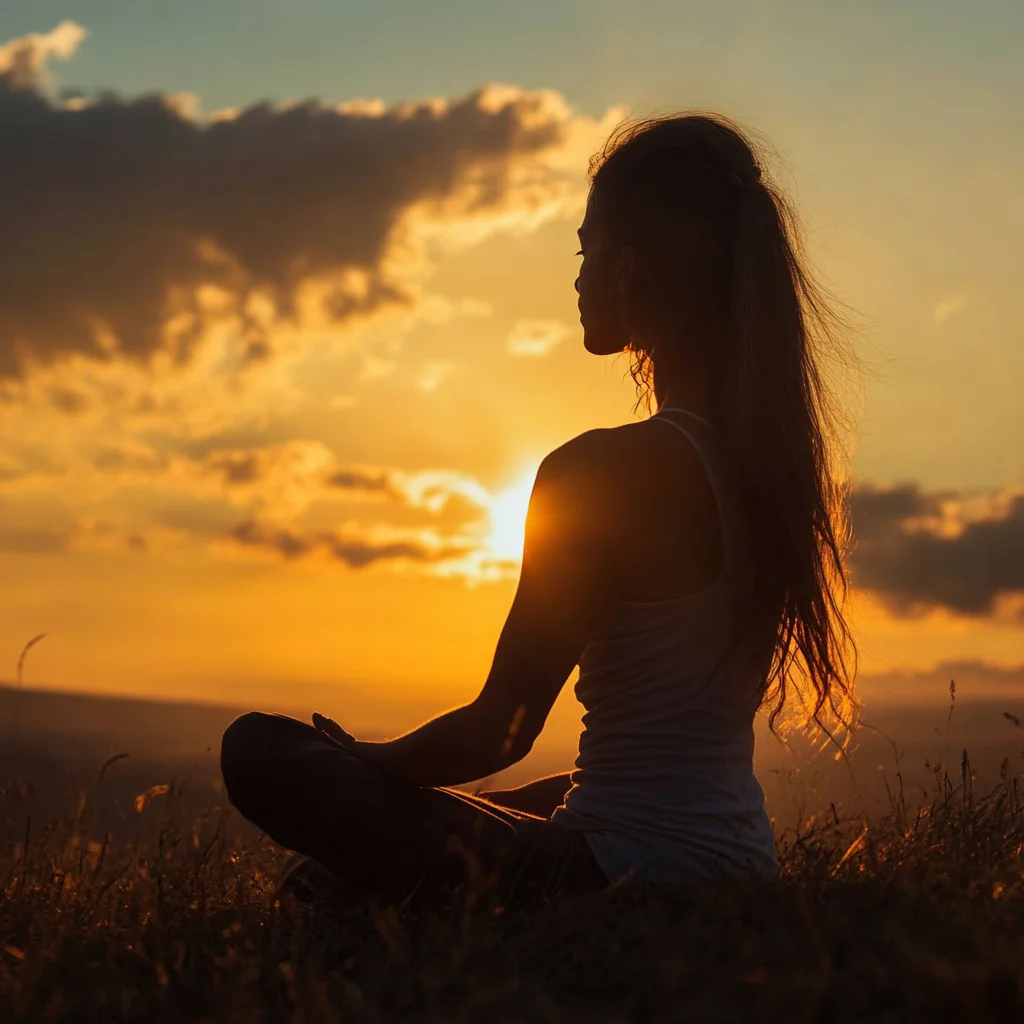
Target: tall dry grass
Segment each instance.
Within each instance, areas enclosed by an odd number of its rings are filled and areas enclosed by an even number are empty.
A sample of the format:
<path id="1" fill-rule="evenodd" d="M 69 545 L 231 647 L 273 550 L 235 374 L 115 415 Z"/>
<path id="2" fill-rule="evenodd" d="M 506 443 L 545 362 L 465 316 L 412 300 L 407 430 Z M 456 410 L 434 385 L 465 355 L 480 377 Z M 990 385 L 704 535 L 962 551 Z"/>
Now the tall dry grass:
<path id="1" fill-rule="evenodd" d="M 869 818 L 834 805 L 778 836 L 781 879 L 692 889 L 618 888 L 596 896 L 495 908 L 486 889 L 465 889 L 440 906 L 415 908 L 348 903 L 305 908 L 275 893 L 284 855 L 265 840 L 240 837 L 232 811 L 215 807 L 195 819 L 182 801 L 184 785 L 171 782 L 140 794 L 131 812 L 149 822 L 140 839 L 118 840 L 96 830 L 105 774 L 120 770 L 117 757 L 104 764 L 70 816 L 46 824 L 31 820 L 27 788 L 16 781 L 6 787 L 0 847 L 0 1022 L 97 1021 L 677 1021 L 1024 1021 L 1024 758 L 1005 761 L 997 784 L 980 793 L 965 750 L 948 766 L 934 763 L 928 798 L 912 800 L 904 790 L 899 751 L 896 747 L 888 810 Z"/>

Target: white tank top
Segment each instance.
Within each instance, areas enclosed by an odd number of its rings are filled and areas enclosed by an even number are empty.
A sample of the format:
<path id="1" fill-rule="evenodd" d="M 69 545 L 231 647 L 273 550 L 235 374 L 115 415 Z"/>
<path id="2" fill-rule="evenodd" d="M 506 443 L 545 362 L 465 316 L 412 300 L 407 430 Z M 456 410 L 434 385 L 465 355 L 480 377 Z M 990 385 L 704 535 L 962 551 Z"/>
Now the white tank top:
<path id="1" fill-rule="evenodd" d="M 753 772 L 753 718 L 759 706 L 772 653 L 771 638 L 759 644 L 736 641 L 737 611 L 749 582 L 736 494 L 717 432 L 704 420 L 686 410 L 669 407 L 651 417 L 683 433 L 700 456 L 718 505 L 724 560 L 722 571 L 710 587 L 687 597 L 654 602 L 615 601 L 595 625 L 580 658 L 576 695 L 585 710 L 572 786 L 553 817 L 559 824 L 583 831 L 598 864 L 611 880 L 630 878 L 650 882 L 690 882 L 742 875 L 773 876 L 778 870 L 771 824 L 765 810 L 763 792 Z M 681 413 L 678 421 L 663 414 Z"/>

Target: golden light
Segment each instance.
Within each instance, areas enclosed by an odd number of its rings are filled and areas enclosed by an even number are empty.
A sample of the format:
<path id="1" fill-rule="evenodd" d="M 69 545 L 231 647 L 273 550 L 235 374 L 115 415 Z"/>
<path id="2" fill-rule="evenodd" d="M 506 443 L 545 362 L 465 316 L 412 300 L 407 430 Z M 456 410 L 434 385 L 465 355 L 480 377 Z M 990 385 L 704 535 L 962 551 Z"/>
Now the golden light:
<path id="1" fill-rule="evenodd" d="M 489 508 L 490 530 L 488 541 L 488 551 L 495 559 L 517 561 L 522 559 L 525 526 L 529 501 L 537 470 L 530 470 L 519 478 L 514 485 L 498 493 L 493 499 Z"/>

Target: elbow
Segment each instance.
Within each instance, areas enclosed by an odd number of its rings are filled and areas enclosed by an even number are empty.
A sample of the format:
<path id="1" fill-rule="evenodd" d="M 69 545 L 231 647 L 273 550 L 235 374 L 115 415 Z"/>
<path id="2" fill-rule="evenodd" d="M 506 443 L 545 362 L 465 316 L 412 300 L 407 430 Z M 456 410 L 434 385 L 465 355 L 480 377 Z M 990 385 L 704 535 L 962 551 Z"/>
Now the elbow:
<path id="1" fill-rule="evenodd" d="M 499 709 L 492 707 L 485 710 L 477 706 L 477 713 L 481 715 L 474 732 L 480 739 L 481 760 L 486 762 L 487 774 L 495 774 L 525 758 L 530 752 L 539 733 L 524 704 L 510 712 L 507 708 Z"/>
<path id="2" fill-rule="evenodd" d="M 502 746 L 495 771 L 501 771 L 516 764 L 525 758 L 531 752 L 533 741 L 522 740 L 512 744 Z"/>
<path id="3" fill-rule="evenodd" d="M 510 719 L 505 721 L 501 743 L 502 768 L 508 767 L 520 761 L 529 754 L 540 731 L 536 724 L 528 714 L 526 705 L 522 704 L 515 710 Z"/>

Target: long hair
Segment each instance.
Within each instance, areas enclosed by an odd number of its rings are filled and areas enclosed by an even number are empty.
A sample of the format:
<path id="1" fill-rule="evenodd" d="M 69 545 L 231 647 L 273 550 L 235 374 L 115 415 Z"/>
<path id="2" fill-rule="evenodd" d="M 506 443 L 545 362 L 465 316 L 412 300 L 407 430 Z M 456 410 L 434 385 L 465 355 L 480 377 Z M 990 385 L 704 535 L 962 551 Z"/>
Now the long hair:
<path id="1" fill-rule="evenodd" d="M 753 143 L 738 126 L 715 114 L 693 113 L 632 123 L 617 131 L 591 165 L 591 204 L 616 243 L 633 246 L 639 273 L 622 318 L 630 332 L 631 373 L 647 406 L 658 380 L 697 369 L 714 386 L 729 455 L 736 466 L 752 576 L 750 605 L 742 615 L 750 629 L 775 640 L 763 697 L 773 732 L 781 714 L 788 721 L 796 710 L 834 739 L 837 731 L 847 737 L 858 715 L 853 686 L 856 651 L 842 610 L 848 587 L 845 559 L 849 540 L 848 497 L 840 474 L 844 420 L 825 373 L 824 356 L 844 353 L 844 321 L 813 277 L 803 252 L 795 212 L 779 188 L 768 179 Z"/>

